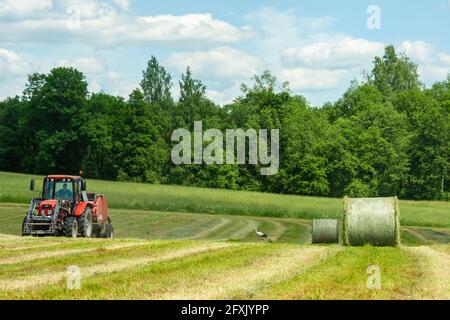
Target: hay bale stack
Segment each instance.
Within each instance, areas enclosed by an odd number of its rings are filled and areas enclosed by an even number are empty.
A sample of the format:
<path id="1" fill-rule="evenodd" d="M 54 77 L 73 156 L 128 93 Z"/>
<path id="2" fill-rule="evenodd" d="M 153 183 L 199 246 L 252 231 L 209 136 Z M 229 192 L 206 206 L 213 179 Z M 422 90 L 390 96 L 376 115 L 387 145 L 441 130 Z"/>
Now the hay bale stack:
<path id="1" fill-rule="evenodd" d="M 360 245 L 371 244 L 377 246 L 398 246 L 400 243 L 400 229 L 398 203 L 397 197 L 374 198 L 350 198 L 344 197 L 344 204 L 343 229 L 343 238 L 344 244 L 357 246 Z"/>
<path id="2" fill-rule="evenodd" d="M 312 243 L 339 243 L 338 220 L 334 219 L 314 219 L 312 226 Z"/>

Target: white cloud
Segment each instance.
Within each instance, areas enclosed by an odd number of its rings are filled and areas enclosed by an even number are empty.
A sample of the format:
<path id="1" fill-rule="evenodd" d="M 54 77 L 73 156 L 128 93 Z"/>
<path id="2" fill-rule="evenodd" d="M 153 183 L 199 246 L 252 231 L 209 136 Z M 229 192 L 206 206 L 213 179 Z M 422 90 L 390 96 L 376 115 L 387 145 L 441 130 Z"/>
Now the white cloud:
<path id="1" fill-rule="evenodd" d="M 6 18 L 10 18 L 27 17 L 27 18 L 34 17 L 44 13 L 48 13 L 52 8 L 52 0 L 41 0 L 37 1 L 33 0 L 2 0 L 0 3 L 0 17 Z"/>
<path id="2" fill-rule="evenodd" d="M 16 95 L 20 95 L 24 88 L 24 84 L 26 80 L 26 74 L 30 73 L 33 69 L 33 62 L 30 58 L 16 52 L 2 48 L 0 48 L 0 101 L 9 96 L 11 97 Z"/>
<path id="3" fill-rule="evenodd" d="M 138 83 L 124 78 L 121 74 L 115 71 L 107 69 L 109 68 L 102 64 L 103 71 L 98 73 L 92 73 L 86 77 L 89 84 L 89 88 L 90 92 L 98 92 L 103 91 L 116 96 L 121 96 L 127 99 L 129 95 L 138 85 Z"/>
<path id="4" fill-rule="evenodd" d="M 136 82 L 128 80 L 122 78 L 124 77 L 118 76 L 120 77 L 110 78 L 109 77 L 101 79 L 102 89 L 106 92 L 113 95 L 120 96 L 126 98 L 131 94 L 134 89 L 138 87 L 138 82 Z"/>
<path id="5" fill-rule="evenodd" d="M 206 92 L 207 97 L 213 101 L 221 105 L 222 105 L 226 104 L 230 102 L 228 98 L 224 92 L 223 91 L 211 90 L 207 89 Z"/>
<path id="6" fill-rule="evenodd" d="M 0 48 L 0 79 L 5 78 L 10 78 L 23 76 L 29 70 L 30 66 L 26 59 L 15 52 L 10 50 Z"/>
<path id="7" fill-rule="evenodd" d="M 333 42 L 317 42 L 309 44 L 296 48 L 288 48 L 282 51 L 281 57 L 284 63 L 291 65 L 305 66 L 309 68 L 327 68 L 334 69 L 356 67 L 361 67 L 371 63 L 375 55 L 382 55 L 384 48 L 384 43 L 372 42 L 365 39 L 355 39 L 348 37 L 341 40 Z"/>
<path id="8" fill-rule="evenodd" d="M 291 10 L 281 11 L 271 7 L 263 7 L 245 16 L 247 19 L 255 24 L 266 38 L 281 35 L 284 37 L 288 36 L 295 37 L 309 33 L 315 33 L 320 32 L 329 27 L 335 19 L 329 16 L 314 17 L 302 16 L 298 16 L 295 10 Z"/>
<path id="9" fill-rule="evenodd" d="M 425 81 L 426 85 L 431 85 L 435 82 L 437 81 L 441 81 L 446 79 L 447 74 L 450 74 L 450 67 L 432 65 L 428 64 L 424 65 L 419 65 L 418 68 L 418 72 L 420 76 L 421 80 Z"/>
<path id="10" fill-rule="evenodd" d="M 89 86 L 88 87 L 89 91 L 96 93 L 102 91 L 109 93 L 109 94 L 121 96 L 125 98 L 137 87 L 137 83 L 135 84 L 126 80 L 117 72 L 109 69 L 107 65 L 104 62 L 92 57 L 80 57 L 82 58 L 68 59 L 62 59 L 56 62 L 56 65 L 61 66 L 71 66 L 84 73 Z"/>
<path id="11" fill-rule="evenodd" d="M 89 82 L 88 86 L 88 90 L 91 92 L 96 93 L 101 91 L 101 87 L 99 83 L 98 83 L 96 79 L 93 79 L 93 80 Z"/>
<path id="12" fill-rule="evenodd" d="M 238 28 L 224 21 L 214 19 L 210 13 L 204 14 L 189 14 L 177 16 L 169 15 L 163 15 L 144 17 L 139 17 L 131 28 L 134 33 L 127 32 L 124 36 L 132 38 L 137 41 L 174 41 L 191 40 L 215 42 L 235 42 L 243 39 L 249 36 L 250 30 L 246 27 Z"/>
<path id="13" fill-rule="evenodd" d="M 241 82 L 234 82 L 232 85 L 223 89 L 208 89 L 206 90 L 206 94 L 211 100 L 220 105 L 223 105 L 231 103 L 235 99 L 242 94 L 240 87 Z"/>
<path id="14" fill-rule="evenodd" d="M 417 63 L 429 63 L 432 55 L 434 54 L 434 49 L 432 45 L 427 43 L 423 41 L 405 41 L 400 44 L 399 49 L 402 53 L 403 52 L 410 58 Z"/>
<path id="15" fill-rule="evenodd" d="M 136 88 L 138 84 L 128 80 L 124 79 L 120 73 L 109 69 L 107 65 L 101 61 L 91 57 L 82 57 L 84 58 L 70 59 L 62 59 L 56 62 L 56 65 L 76 67 L 75 68 L 85 74 L 89 91 L 93 93 L 106 92 L 112 95 L 120 96 L 127 98 L 132 91 Z"/>
<path id="16" fill-rule="evenodd" d="M 107 78 L 110 80 L 118 80 L 120 79 L 120 75 L 118 73 L 113 71 L 109 71 L 107 74 Z"/>
<path id="17" fill-rule="evenodd" d="M 171 70 L 179 74 L 185 71 L 187 66 L 191 67 L 194 77 L 202 80 L 207 86 L 206 95 L 215 102 L 222 105 L 232 102 L 234 98 L 240 95 L 240 84 L 250 79 L 253 75 L 261 72 L 264 68 L 265 63 L 257 57 L 236 49 L 228 47 L 219 47 L 215 49 L 204 51 L 182 52 L 171 54 L 164 64 Z M 177 90 L 173 96 L 178 96 Z"/>
<path id="18" fill-rule="evenodd" d="M 57 60 L 50 58 L 40 59 L 20 53 L 2 48 L 0 48 L 0 101 L 9 96 L 13 96 L 21 94 L 27 81 L 27 75 L 35 72 L 44 73 L 48 73 L 52 68 L 60 66 L 73 67 L 84 73 L 88 86 L 89 92 L 98 92 L 103 91 L 126 98 L 138 84 L 133 81 L 125 79 L 117 72 L 109 69 L 107 65 L 102 61 L 93 57 L 66 58 Z"/>
<path id="19" fill-rule="evenodd" d="M 238 25 L 218 18 L 210 13 L 162 14 L 150 16 L 138 16 L 131 8 L 133 0 L 54 0 L 30 1 L 0 0 L 0 47 L 9 48 L 37 48 L 37 51 L 27 51 L 38 56 L 29 57 L 22 53 L 0 48 L 0 78 L 5 79 L 0 86 L 0 96 L 20 93 L 19 86 L 26 82 L 26 74 L 33 72 L 47 72 L 55 66 L 73 66 L 86 74 L 90 90 L 95 92 L 102 91 L 126 97 L 139 84 L 144 59 L 141 50 L 134 50 L 134 45 L 145 46 L 149 54 L 155 54 L 172 73 L 176 77 L 190 65 L 196 78 L 201 79 L 208 87 L 206 94 L 215 101 L 222 104 L 227 103 L 240 94 L 239 86 L 241 82 L 249 82 L 250 77 L 266 68 L 270 69 L 281 81 L 288 80 L 293 91 L 319 100 L 332 100 L 340 96 L 351 80 L 360 76 L 361 69 L 370 67 L 374 56 L 383 54 L 384 44 L 337 32 L 332 26 L 335 19 L 327 16 L 317 17 L 304 16 L 294 10 L 281 11 L 273 8 L 263 7 L 245 16 L 245 25 Z M 450 54 L 441 52 L 426 42 L 408 40 L 399 44 L 399 48 L 419 64 L 420 79 L 428 85 L 444 78 L 450 70 Z M 41 48 L 51 52 L 47 57 L 39 53 Z M 79 28 L 72 28 L 79 14 Z M 176 84 L 173 90 L 178 95 L 178 89 Z M 51 48 L 48 44 L 58 45 Z M 114 50 L 98 50 L 105 48 Z"/>
<path id="20" fill-rule="evenodd" d="M 278 60 L 280 51 L 288 46 L 297 46 L 302 45 L 322 37 L 334 20 L 334 18 L 328 16 L 322 17 L 315 17 L 299 16 L 295 10 L 290 10 L 282 11 L 269 7 L 263 7 L 245 16 L 250 23 L 256 35 L 255 44 L 257 51 L 267 59 L 274 60 Z"/>
<path id="21" fill-rule="evenodd" d="M 209 80 L 240 80 L 247 79 L 262 69 L 262 62 L 256 57 L 235 49 L 228 47 L 220 47 L 207 51 L 198 51 L 174 53 L 167 60 L 167 65 L 179 72 L 183 72 L 189 65 L 195 74 L 202 79 Z"/>
<path id="22" fill-rule="evenodd" d="M 130 0 L 113 0 L 113 3 L 117 5 L 118 7 L 124 11 L 127 11 L 130 7 L 132 1 Z"/>
<path id="23" fill-rule="evenodd" d="M 73 67 L 86 74 L 90 75 L 104 73 L 105 69 L 103 62 L 100 61 L 95 58 L 89 57 L 81 57 L 74 59 L 61 59 L 56 62 L 57 66 Z"/>
<path id="24" fill-rule="evenodd" d="M 289 81 L 290 88 L 294 90 L 306 91 L 327 90 L 331 90 L 336 88 L 342 85 L 342 79 L 348 75 L 348 71 L 346 70 L 311 69 L 305 68 L 292 68 L 290 69 L 283 69 L 281 72 L 281 80 L 285 80 Z"/>
<path id="25" fill-rule="evenodd" d="M 423 41 L 410 41 L 408 40 L 401 43 L 398 48 L 402 52 L 403 52 L 414 62 L 418 64 L 418 71 L 420 78 L 426 85 L 430 85 L 434 82 L 444 80 L 450 72 L 450 55 L 446 53 L 437 51 L 435 47 L 428 43 Z"/>
<path id="26" fill-rule="evenodd" d="M 233 42 L 244 39 L 247 30 L 244 28 L 239 29 L 224 21 L 214 19 L 210 13 L 204 14 L 188 14 L 179 16 L 165 15 L 142 17 L 138 18 L 134 27 L 136 32 L 135 38 L 145 41 L 167 41 L 190 40 L 206 40 L 214 42 Z"/>
<path id="27" fill-rule="evenodd" d="M 121 96 L 127 98 L 134 88 L 136 88 L 136 84 L 133 84 L 124 80 L 122 76 L 118 73 L 114 71 L 108 71 L 106 67 L 102 65 L 102 68 L 104 68 L 104 72 L 97 72 L 96 68 L 92 68 L 92 72 L 90 73 L 84 72 L 86 76 L 86 80 L 88 83 L 88 88 L 89 92 L 93 93 L 97 93 L 102 91 L 117 96 Z"/>
<path id="28" fill-rule="evenodd" d="M 336 18 L 328 16 L 313 17 L 300 15 L 294 10 L 281 11 L 270 7 L 265 7 L 254 12 L 246 17 L 257 35 L 254 41 L 255 50 L 266 63 L 265 67 L 271 69 L 280 81 L 288 80 L 294 93 L 317 92 L 324 91 L 324 99 L 331 99 L 326 95 L 339 89 L 344 90 L 350 80 L 359 77 L 362 69 L 371 63 L 375 55 L 383 52 L 384 44 L 356 38 L 337 32 L 331 28 Z"/>
<path id="29" fill-rule="evenodd" d="M 225 21 L 214 18 L 210 13 L 201 13 L 178 15 L 137 16 L 123 12 L 119 12 L 112 5 L 92 0 L 82 0 L 74 4 L 67 0 L 60 0 L 54 2 L 54 9 L 45 16 L 35 17 L 31 14 L 25 17 L 25 10 L 22 19 L 12 21 L 8 20 L 0 21 L 0 42 L 21 43 L 45 42 L 62 44 L 69 42 L 77 42 L 95 47 L 108 46 L 116 46 L 126 44 L 146 44 L 150 42 L 171 43 L 176 43 L 180 41 L 198 41 L 206 43 L 229 43 L 243 40 L 251 36 L 252 32 L 247 26 L 237 27 Z M 116 5 L 123 10 L 128 9 L 129 1 L 116 1 Z M 6 7 L 5 12 L 11 11 Z"/>
<path id="30" fill-rule="evenodd" d="M 439 60 L 443 65 L 450 66 L 450 54 L 442 53 L 440 53 L 438 54 Z"/>

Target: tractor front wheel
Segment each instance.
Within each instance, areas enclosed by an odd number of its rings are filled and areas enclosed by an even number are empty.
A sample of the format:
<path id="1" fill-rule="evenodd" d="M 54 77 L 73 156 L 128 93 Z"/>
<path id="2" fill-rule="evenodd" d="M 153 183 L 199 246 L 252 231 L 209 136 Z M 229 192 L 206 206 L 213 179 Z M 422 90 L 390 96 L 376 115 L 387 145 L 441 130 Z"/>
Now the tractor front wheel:
<path id="1" fill-rule="evenodd" d="M 76 238 L 78 234 L 78 225 L 77 220 L 75 217 L 69 216 L 68 218 L 67 216 L 64 222 L 64 233 L 66 237 L 69 237 Z"/>
<path id="2" fill-rule="evenodd" d="M 91 238 L 93 237 L 93 222 L 91 208 L 87 206 L 84 213 L 77 220 L 79 229 L 79 233 L 80 233 L 82 237 Z"/>
<path id="3" fill-rule="evenodd" d="M 30 233 L 27 226 L 26 225 L 27 218 L 26 216 L 23 220 L 22 229 L 22 236 L 28 236 L 32 233 Z"/>

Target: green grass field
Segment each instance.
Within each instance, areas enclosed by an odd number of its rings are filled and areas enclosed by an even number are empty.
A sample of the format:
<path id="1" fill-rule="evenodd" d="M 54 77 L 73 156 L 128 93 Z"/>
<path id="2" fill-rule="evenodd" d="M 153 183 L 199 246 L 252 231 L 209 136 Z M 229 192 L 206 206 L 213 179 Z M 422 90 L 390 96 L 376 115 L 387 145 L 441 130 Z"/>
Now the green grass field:
<path id="1" fill-rule="evenodd" d="M 30 175 L 0 173 L 0 299 L 450 299 L 450 208 L 448 203 L 400 201 L 402 231 L 400 247 L 344 247 L 337 245 L 311 245 L 311 217 L 339 217 L 342 212 L 342 200 L 221 190 L 97 181 L 89 180 L 87 189 L 104 193 L 108 196 L 116 240 L 20 237 L 21 222 L 33 193 L 28 190 Z M 381 273 L 381 290 L 367 288 L 367 268 L 372 265 L 380 266 Z M 81 290 L 70 290 L 67 286 L 68 266 L 78 266 L 81 272 Z M 271 241 L 259 241 L 254 232 L 255 226 L 267 233 Z"/>
<path id="2" fill-rule="evenodd" d="M 104 193 L 108 198 L 110 208 L 181 212 L 202 213 L 272 217 L 285 217 L 305 219 L 322 218 L 337 218 L 341 216 L 343 205 L 342 199 L 273 194 L 256 192 L 249 192 L 176 186 L 158 185 L 88 180 L 88 190 Z M 450 228 L 450 203 L 439 201 L 410 201 L 400 200 L 401 225 L 412 226 Z M 29 182 L 31 178 L 41 179 L 41 176 L 37 176 L 0 172 L 0 202 L 21 203 L 27 203 L 38 193 L 29 191 Z M 36 186 L 40 186 L 42 181 L 36 180 Z"/>

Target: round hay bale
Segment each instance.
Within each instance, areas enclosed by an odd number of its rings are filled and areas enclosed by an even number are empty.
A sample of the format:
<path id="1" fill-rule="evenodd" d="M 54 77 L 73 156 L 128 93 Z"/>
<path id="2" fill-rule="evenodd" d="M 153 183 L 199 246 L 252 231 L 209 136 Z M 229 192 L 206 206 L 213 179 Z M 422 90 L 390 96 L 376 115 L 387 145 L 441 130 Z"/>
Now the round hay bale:
<path id="1" fill-rule="evenodd" d="M 339 243 L 338 220 L 334 219 L 314 219 L 312 225 L 312 243 Z"/>
<path id="2" fill-rule="evenodd" d="M 398 246 L 400 243 L 400 229 L 398 203 L 397 197 L 374 198 L 350 198 L 344 197 L 344 204 L 343 229 L 343 238 L 344 244 L 356 246 L 368 244 L 379 246 Z"/>

